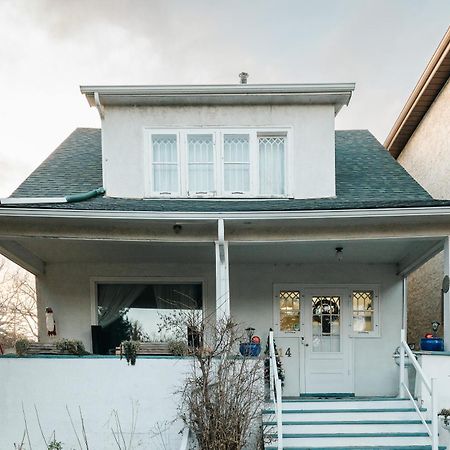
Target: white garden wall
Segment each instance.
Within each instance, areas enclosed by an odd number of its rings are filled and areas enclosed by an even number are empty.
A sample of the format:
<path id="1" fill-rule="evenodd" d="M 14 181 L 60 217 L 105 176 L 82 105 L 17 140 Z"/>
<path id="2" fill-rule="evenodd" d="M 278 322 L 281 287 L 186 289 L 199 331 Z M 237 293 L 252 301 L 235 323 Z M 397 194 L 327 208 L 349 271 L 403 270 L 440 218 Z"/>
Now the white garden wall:
<path id="1" fill-rule="evenodd" d="M 23 404 L 33 448 L 41 450 L 44 446 L 34 409 L 36 405 L 44 434 L 48 437 L 55 431 L 57 440 L 62 441 L 65 449 L 79 448 L 66 408 L 70 411 L 80 437 L 81 429 L 78 407 L 82 412 L 90 448 L 97 450 L 112 450 L 117 448 L 111 429 L 116 429 L 112 411 L 117 411 L 126 439 L 130 437 L 133 404 L 137 414 L 136 430 L 132 447 L 156 450 L 178 450 L 182 437 L 177 433 L 183 428 L 180 421 L 172 421 L 177 418 L 178 397 L 176 393 L 190 366 L 190 359 L 139 358 L 135 367 L 127 366 L 126 362 L 115 357 L 98 358 L 84 357 L 66 358 L 62 357 L 44 358 L 0 358 L 0 384 L 1 388 L 0 405 L 0 449 L 12 449 L 14 443 L 20 443 L 24 430 Z"/>

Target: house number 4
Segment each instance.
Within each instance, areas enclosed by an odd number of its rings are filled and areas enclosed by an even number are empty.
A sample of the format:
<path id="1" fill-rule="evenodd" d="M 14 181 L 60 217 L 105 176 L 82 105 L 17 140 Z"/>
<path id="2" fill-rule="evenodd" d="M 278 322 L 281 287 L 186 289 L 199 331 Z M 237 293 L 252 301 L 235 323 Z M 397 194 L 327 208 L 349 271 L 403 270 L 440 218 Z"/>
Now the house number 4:
<path id="1" fill-rule="evenodd" d="M 288 348 L 287 349 L 285 353 L 285 356 L 290 357 L 292 356 L 290 347 Z"/>

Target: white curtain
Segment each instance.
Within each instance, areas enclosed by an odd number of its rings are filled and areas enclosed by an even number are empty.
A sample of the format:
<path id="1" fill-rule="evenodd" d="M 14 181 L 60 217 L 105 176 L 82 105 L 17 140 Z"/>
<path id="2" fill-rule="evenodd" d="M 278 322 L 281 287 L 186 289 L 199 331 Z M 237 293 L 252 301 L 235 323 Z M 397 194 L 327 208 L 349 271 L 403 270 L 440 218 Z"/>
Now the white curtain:
<path id="1" fill-rule="evenodd" d="M 154 285 L 153 288 L 156 301 L 156 305 L 158 309 L 197 309 L 201 306 L 197 304 L 196 293 L 198 286 L 194 285 L 172 285 L 168 284 L 166 285 Z"/>
<path id="2" fill-rule="evenodd" d="M 146 288 L 146 285 L 136 284 L 107 284 L 99 286 L 98 292 L 98 304 L 99 316 L 98 320 L 99 324 L 104 327 L 112 323 L 120 316 L 120 312 L 125 308 L 129 308 L 132 304 Z"/>
<path id="3" fill-rule="evenodd" d="M 153 186 L 154 192 L 165 193 L 174 193 L 179 192 L 178 179 L 178 163 L 177 138 L 175 134 L 171 135 L 152 135 L 152 148 L 153 152 L 152 156 L 153 166 Z"/>
<path id="4" fill-rule="evenodd" d="M 193 193 L 200 192 L 211 192 L 215 190 L 214 183 L 214 151 L 213 136 L 210 134 L 204 134 L 200 135 L 188 135 L 188 169 L 189 191 Z"/>
<path id="5" fill-rule="evenodd" d="M 259 137 L 259 154 L 260 176 L 260 194 L 267 195 L 281 195 L 285 193 L 284 185 L 285 185 L 284 163 L 285 159 L 285 138 L 282 136 L 276 136 L 272 137 Z"/>
<path id="6" fill-rule="evenodd" d="M 250 163 L 249 140 L 249 134 L 237 134 L 233 135 L 224 135 L 224 188 L 225 192 L 240 192 L 244 193 L 250 191 Z"/>

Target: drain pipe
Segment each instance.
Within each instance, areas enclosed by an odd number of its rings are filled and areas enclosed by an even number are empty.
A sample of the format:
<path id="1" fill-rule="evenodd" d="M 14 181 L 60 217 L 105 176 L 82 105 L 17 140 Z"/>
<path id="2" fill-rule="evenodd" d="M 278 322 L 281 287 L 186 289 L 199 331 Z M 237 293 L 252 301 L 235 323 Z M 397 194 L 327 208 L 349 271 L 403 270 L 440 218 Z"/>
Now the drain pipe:
<path id="1" fill-rule="evenodd" d="M 10 198 L 0 199 L 0 205 L 11 205 L 34 204 L 54 204 L 71 203 L 84 201 L 105 194 L 106 190 L 102 187 L 84 193 L 68 195 L 64 197 L 40 197 L 18 198 Z"/>

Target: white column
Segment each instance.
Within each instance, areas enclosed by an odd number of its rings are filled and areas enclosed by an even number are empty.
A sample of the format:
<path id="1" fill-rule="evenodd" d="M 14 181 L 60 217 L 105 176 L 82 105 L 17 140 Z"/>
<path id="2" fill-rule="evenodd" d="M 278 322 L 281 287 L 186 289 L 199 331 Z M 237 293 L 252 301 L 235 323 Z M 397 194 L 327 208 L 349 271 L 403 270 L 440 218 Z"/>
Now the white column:
<path id="1" fill-rule="evenodd" d="M 450 352 L 450 291 L 448 292 L 444 292 L 443 311 L 444 322 L 443 324 L 444 328 L 444 332 L 445 350 Z M 450 276 L 450 236 L 446 236 L 444 243 L 444 275 Z"/>
<path id="2" fill-rule="evenodd" d="M 224 240 L 224 224 L 223 219 L 218 219 L 218 239 L 215 243 L 216 269 L 216 319 L 227 318 L 230 316 L 229 273 L 228 250 L 228 242 Z"/>

